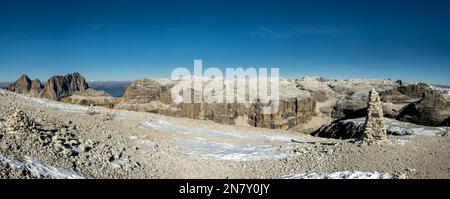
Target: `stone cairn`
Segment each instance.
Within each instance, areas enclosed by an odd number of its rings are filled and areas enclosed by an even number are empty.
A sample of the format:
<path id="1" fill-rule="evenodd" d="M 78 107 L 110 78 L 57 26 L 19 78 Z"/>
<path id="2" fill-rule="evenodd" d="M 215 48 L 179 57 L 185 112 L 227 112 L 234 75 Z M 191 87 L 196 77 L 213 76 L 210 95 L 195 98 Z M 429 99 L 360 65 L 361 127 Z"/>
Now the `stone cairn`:
<path id="1" fill-rule="evenodd" d="M 22 111 L 18 111 L 9 117 L 9 118 L 5 123 L 4 125 L 6 132 L 10 133 L 19 132 L 27 132 L 31 131 L 36 127 L 36 123 L 31 119 Z"/>
<path id="2" fill-rule="evenodd" d="M 382 143 L 387 141 L 387 134 L 385 126 L 383 113 L 381 101 L 379 96 L 376 90 L 372 88 L 372 89 L 369 93 L 369 100 L 368 104 L 366 120 L 365 119 L 363 138 L 363 142 L 368 144 L 375 143 Z"/>

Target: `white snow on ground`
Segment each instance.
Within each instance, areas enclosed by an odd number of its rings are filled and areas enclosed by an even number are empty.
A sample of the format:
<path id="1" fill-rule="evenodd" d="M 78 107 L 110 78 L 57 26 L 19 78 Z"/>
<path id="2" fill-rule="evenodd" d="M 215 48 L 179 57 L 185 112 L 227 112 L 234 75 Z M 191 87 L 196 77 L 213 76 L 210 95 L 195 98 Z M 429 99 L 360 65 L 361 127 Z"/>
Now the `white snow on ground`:
<path id="1" fill-rule="evenodd" d="M 356 171 L 352 172 L 348 171 L 343 171 L 343 172 L 321 173 L 306 173 L 290 175 L 284 176 L 280 178 L 285 179 L 393 179 L 398 178 L 393 176 L 388 173 L 374 172 L 366 172 Z"/>
<path id="2" fill-rule="evenodd" d="M 388 118 L 385 118 L 385 123 L 386 129 L 392 132 L 396 132 L 401 135 L 391 136 L 391 139 L 396 143 L 402 145 L 414 139 L 414 137 L 418 135 L 423 136 L 437 136 L 445 134 L 447 130 L 446 127 L 436 127 L 419 125 L 411 123 L 396 120 Z M 365 118 L 359 118 L 355 119 L 350 119 L 346 121 L 353 121 L 359 124 L 363 124 L 365 122 Z"/>
<path id="3" fill-rule="evenodd" d="M 241 161 L 246 161 L 268 159 L 277 159 L 284 158 L 290 156 L 298 155 L 298 153 L 291 152 L 282 150 L 276 147 L 269 145 L 245 144 L 236 144 L 216 142 L 212 141 L 198 140 L 186 140 L 181 143 L 186 147 L 190 147 L 188 154 L 195 155 L 199 154 L 206 157 L 222 160 Z"/>
<path id="4" fill-rule="evenodd" d="M 446 128 L 444 127 L 440 127 L 426 126 L 405 122 L 400 121 L 388 118 L 385 118 L 385 125 L 387 130 L 395 131 L 397 132 L 401 132 L 402 135 L 414 135 L 431 136 L 435 136 L 440 135 L 446 132 Z M 355 119 L 350 119 L 346 121 L 353 121 L 359 124 L 363 124 L 365 120 L 365 118 L 359 118 Z"/>
<path id="5" fill-rule="evenodd" d="M 43 176 L 48 177 L 54 179 L 85 179 L 89 177 L 77 172 L 64 169 L 47 165 L 37 160 L 33 159 L 29 157 L 25 157 L 25 162 L 22 162 L 14 159 L 10 159 L 5 157 L 0 154 L 0 163 L 4 163 L 8 164 L 11 168 L 15 169 L 19 169 L 22 168 L 28 171 L 34 176 Z"/>
<path id="6" fill-rule="evenodd" d="M 84 106 L 78 105 L 68 104 L 54 101 L 45 99 L 30 97 L 19 95 L 19 96 L 28 100 L 33 101 L 37 103 L 45 105 L 48 107 L 56 109 L 69 111 L 82 112 L 86 112 L 88 108 Z"/>
<path id="7" fill-rule="evenodd" d="M 186 151 L 187 154 L 222 160 L 242 161 L 246 161 L 268 159 L 274 159 L 283 158 L 291 156 L 299 155 L 302 153 L 295 153 L 288 149 L 293 145 L 290 137 L 282 136 L 276 136 L 255 134 L 233 131 L 230 132 L 206 129 L 202 128 L 194 128 L 182 125 L 171 123 L 165 120 L 159 120 L 154 122 L 145 122 L 141 123 L 141 127 L 155 129 L 159 131 L 177 133 L 170 138 L 177 140 Z M 185 136 L 180 140 L 176 135 Z M 260 142 L 262 144 L 252 144 L 256 141 Z M 218 137 L 220 141 L 216 141 Z M 285 147 L 280 147 L 281 144 Z"/>
<path id="8" fill-rule="evenodd" d="M 283 141 L 290 142 L 292 138 L 284 136 L 261 135 L 257 134 L 246 133 L 235 131 L 231 131 L 229 132 L 214 130 L 199 128 L 194 128 L 186 126 L 170 123 L 165 120 L 161 119 L 155 122 L 143 122 L 141 125 L 142 127 L 151 128 L 162 131 L 167 131 L 180 133 L 192 135 L 199 137 L 204 137 L 208 136 L 219 137 L 235 138 L 255 140 L 262 141 Z"/>

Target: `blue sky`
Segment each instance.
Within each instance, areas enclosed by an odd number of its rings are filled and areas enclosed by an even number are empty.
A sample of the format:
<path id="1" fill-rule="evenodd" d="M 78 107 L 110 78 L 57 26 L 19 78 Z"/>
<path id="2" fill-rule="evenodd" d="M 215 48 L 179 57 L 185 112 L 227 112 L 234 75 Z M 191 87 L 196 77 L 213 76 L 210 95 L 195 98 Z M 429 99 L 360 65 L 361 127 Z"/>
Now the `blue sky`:
<path id="1" fill-rule="evenodd" d="M 79 71 L 89 80 L 132 80 L 140 77 L 155 76 L 168 76 L 175 67 L 193 68 L 193 59 L 203 59 L 204 67 L 279 67 L 281 75 L 292 78 L 307 75 L 319 75 L 334 78 L 390 78 L 450 85 L 450 1 L 445 0 L 425 1 L 364 0 L 352 1 L 339 0 L 317 1 L 175 1 L 113 0 L 93 1 L 84 0 L 48 1 L 0 0 L 0 81 L 13 81 L 23 74 L 44 80 L 53 75 Z"/>

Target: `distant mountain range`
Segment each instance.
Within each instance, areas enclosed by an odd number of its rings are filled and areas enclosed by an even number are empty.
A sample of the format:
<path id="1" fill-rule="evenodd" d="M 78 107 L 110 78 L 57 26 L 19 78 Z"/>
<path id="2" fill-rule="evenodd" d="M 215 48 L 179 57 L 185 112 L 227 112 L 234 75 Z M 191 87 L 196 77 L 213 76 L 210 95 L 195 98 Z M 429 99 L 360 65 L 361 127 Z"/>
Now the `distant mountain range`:
<path id="1" fill-rule="evenodd" d="M 102 90 L 110 94 L 111 96 L 116 97 L 122 97 L 126 89 L 132 82 L 130 81 L 89 81 L 88 83 L 89 87 L 94 89 L 97 90 Z"/>
<path id="2" fill-rule="evenodd" d="M 122 97 L 128 85 L 132 83 L 131 81 L 89 81 L 88 83 L 89 87 L 94 89 L 97 90 L 102 90 L 110 94 L 111 96 L 116 97 Z M 0 82 L 0 88 L 6 88 L 12 82 Z"/>
<path id="3" fill-rule="evenodd" d="M 11 82 L 0 82 L 0 88 L 4 88 L 8 86 Z"/>
<path id="4" fill-rule="evenodd" d="M 450 87 L 449 85 L 433 85 L 441 88 L 449 89 Z"/>
<path id="5" fill-rule="evenodd" d="M 89 87 L 90 87 L 96 90 L 102 90 L 110 94 L 111 96 L 116 97 L 122 97 L 126 89 L 132 82 L 133 81 L 89 81 L 88 83 Z M 8 86 L 12 82 L 0 82 L 0 88 L 4 88 Z M 450 89 L 450 85 L 434 85 L 434 86 L 447 89 Z"/>

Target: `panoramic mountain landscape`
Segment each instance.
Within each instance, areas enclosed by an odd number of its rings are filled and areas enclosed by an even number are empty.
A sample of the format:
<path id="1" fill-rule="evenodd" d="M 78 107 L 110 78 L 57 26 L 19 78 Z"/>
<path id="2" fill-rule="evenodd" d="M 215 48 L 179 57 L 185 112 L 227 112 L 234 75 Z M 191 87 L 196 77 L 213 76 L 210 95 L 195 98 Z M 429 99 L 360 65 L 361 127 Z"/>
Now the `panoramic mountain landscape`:
<path id="1" fill-rule="evenodd" d="M 249 185 L 271 184 L 272 193 L 295 179 L 403 179 L 393 181 L 408 182 L 404 179 L 450 179 L 450 1 L 384 1 L 380 0 L 258 1 L 186 1 L 116 0 L 104 1 L 0 0 L 0 179 L 179 179 L 168 190 L 178 191 L 179 186 L 191 183 L 190 179 L 250 179 L 241 184 Z M 340 189 L 334 184 L 314 185 L 316 191 L 335 189 L 352 191 L 361 189 L 348 185 Z M 234 181 L 217 181 L 223 185 Z M 290 184 L 300 189 L 305 186 Z M 156 190 L 167 190 L 154 185 Z M 269 178 L 274 181 L 256 181 Z M 393 189 L 396 184 L 387 184 Z M 373 189 L 369 192 L 387 189 Z"/>
<path id="2" fill-rule="evenodd" d="M 114 97 L 105 91 L 92 89 L 81 73 L 53 76 L 43 85 L 25 75 L 1 90 L 0 141 L 1 142 L 1 178 L 446 178 L 450 177 L 449 141 L 448 130 L 450 115 L 450 90 L 423 83 L 404 83 L 400 80 L 378 79 L 329 79 L 322 77 L 303 77 L 295 79 L 280 79 L 280 101 L 278 111 L 272 114 L 260 113 L 261 104 L 215 103 L 211 104 L 173 103 L 170 90 L 178 81 L 161 78 L 149 78 L 139 79 L 131 83 L 120 97 Z M 102 87 L 113 87 L 118 85 L 114 84 Z M 70 114 L 70 119 L 64 116 Z"/>

